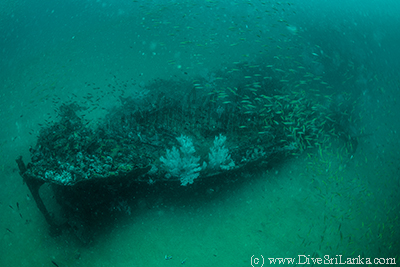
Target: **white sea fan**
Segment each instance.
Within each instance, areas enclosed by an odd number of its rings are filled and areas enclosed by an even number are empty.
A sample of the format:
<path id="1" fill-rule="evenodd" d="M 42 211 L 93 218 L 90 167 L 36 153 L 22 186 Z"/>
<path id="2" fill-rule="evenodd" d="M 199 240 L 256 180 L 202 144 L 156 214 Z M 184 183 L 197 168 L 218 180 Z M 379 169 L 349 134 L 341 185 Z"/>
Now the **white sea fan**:
<path id="1" fill-rule="evenodd" d="M 209 162 L 210 166 L 211 167 L 216 169 L 229 170 L 235 167 L 235 163 L 231 158 L 231 154 L 230 156 L 229 151 L 225 146 L 226 136 L 223 136 L 221 133 L 218 138 L 217 135 L 215 138 L 213 147 L 210 148 L 209 158 Z"/>
<path id="2" fill-rule="evenodd" d="M 160 157 L 160 161 L 163 163 L 164 167 L 167 171 L 167 176 L 172 177 L 171 176 L 180 178 L 181 185 L 185 186 L 188 184 L 192 184 L 193 182 L 199 175 L 201 168 L 199 163 L 200 157 L 194 157 L 195 149 L 192 140 L 186 136 L 182 135 L 176 139 L 180 142 L 180 147 L 179 151 L 175 146 L 171 150 L 167 149 L 166 157 Z"/>

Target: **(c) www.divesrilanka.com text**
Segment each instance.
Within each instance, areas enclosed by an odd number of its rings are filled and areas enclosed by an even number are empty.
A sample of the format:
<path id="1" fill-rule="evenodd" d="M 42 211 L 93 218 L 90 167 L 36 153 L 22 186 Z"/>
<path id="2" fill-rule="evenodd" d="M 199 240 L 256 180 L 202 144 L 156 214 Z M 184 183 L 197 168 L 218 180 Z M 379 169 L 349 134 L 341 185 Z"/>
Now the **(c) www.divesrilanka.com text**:
<path id="1" fill-rule="evenodd" d="M 336 255 L 332 258 L 329 254 L 322 257 L 313 257 L 309 255 L 299 255 L 295 258 L 264 258 L 262 255 L 258 256 L 253 255 L 251 258 L 251 266 L 255 267 L 259 267 L 263 266 L 265 262 L 269 263 L 270 265 L 291 264 L 302 265 L 306 265 L 339 264 L 361 264 L 392 265 L 396 265 L 396 258 L 377 258 L 361 257 L 360 255 L 356 257 L 343 257 L 343 255 Z"/>

